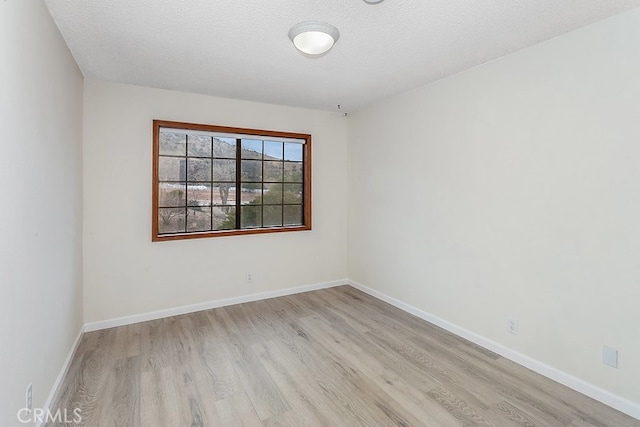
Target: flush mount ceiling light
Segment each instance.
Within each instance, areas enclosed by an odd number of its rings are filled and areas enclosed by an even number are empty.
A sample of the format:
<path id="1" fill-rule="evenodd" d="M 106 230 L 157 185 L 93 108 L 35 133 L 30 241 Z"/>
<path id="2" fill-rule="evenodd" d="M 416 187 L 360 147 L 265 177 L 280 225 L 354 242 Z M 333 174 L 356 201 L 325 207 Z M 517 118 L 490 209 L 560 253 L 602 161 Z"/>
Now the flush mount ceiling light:
<path id="1" fill-rule="evenodd" d="M 297 24 L 292 27 L 289 32 L 289 37 L 298 50 L 307 56 L 312 57 L 317 57 L 321 56 L 330 50 L 339 38 L 340 34 L 337 28 L 329 24 L 315 21 L 306 21 Z"/>
<path id="2" fill-rule="evenodd" d="M 363 0 L 365 3 L 370 4 L 377 4 L 382 2 L 384 0 Z"/>

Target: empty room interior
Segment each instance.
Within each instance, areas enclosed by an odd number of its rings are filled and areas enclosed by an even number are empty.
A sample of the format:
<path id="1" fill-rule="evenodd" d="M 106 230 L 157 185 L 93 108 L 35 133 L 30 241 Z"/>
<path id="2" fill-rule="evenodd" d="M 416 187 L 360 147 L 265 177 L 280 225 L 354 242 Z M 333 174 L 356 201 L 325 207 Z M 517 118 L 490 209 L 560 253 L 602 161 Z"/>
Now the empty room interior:
<path id="1" fill-rule="evenodd" d="M 210 1 L 144 0 L 5 0 L 0 3 L 0 102 L 2 127 L 0 237 L 0 425 L 183 426 L 356 426 L 360 425 L 489 426 L 640 426 L 640 0 L 525 0 L 516 2 L 447 0 Z"/>

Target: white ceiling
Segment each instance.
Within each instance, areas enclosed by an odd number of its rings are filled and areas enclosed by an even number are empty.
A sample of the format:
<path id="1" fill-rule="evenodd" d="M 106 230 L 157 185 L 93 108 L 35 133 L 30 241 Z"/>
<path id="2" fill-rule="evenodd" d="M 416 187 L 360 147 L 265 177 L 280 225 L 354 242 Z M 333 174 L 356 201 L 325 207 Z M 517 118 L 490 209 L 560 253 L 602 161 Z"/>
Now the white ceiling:
<path id="1" fill-rule="evenodd" d="M 417 87 L 640 5 L 640 0 L 386 0 L 374 6 L 358 0 L 45 0 L 84 75 L 89 78 L 249 100 L 335 111 L 338 103 L 344 111 L 351 111 L 380 99 Z M 296 51 L 287 36 L 290 26 L 305 20 L 325 21 L 337 27 L 341 34 L 339 41 L 327 55 L 318 59 L 308 59 Z"/>

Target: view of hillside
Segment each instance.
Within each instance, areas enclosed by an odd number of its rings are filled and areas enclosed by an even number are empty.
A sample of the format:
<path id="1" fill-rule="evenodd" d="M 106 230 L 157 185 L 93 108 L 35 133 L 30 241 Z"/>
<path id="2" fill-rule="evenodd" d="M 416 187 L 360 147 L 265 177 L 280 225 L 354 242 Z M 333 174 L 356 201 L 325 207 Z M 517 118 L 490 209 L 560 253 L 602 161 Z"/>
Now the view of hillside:
<path id="1" fill-rule="evenodd" d="M 163 130 L 160 135 L 158 172 L 159 198 L 158 221 L 160 233 L 230 229 L 236 227 L 238 192 L 236 186 L 237 151 L 236 139 L 203 135 L 189 135 Z M 241 228 L 264 227 L 302 224 L 303 213 L 302 152 L 301 144 L 242 139 L 240 153 L 240 224 Z"/>

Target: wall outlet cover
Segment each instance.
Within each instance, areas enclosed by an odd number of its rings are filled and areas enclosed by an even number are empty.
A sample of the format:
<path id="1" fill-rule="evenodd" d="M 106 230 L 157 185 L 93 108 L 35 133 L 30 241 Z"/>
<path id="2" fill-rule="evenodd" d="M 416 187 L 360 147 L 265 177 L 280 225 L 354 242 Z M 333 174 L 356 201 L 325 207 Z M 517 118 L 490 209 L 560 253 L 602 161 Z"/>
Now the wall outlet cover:
<path id="1" fill-rule="evenodd" d="M 618 352 L 616 349 L 603 345 L 602 352 L 602 360 L 604 364 L 611 367 L 616 368 L 618 367 Z"/>
<path id="2" fill-rule="evenodd" d="M 30 383 L 27 388 L 26 390 L 25 403 L 25 408 L 29 410 L 30 412 L 32 409 L 32 384 Z"/>

